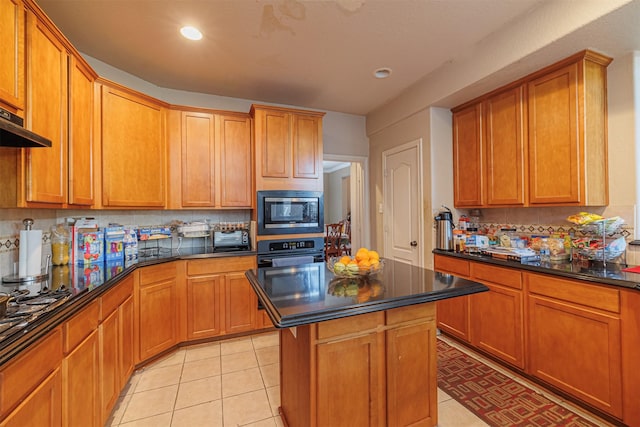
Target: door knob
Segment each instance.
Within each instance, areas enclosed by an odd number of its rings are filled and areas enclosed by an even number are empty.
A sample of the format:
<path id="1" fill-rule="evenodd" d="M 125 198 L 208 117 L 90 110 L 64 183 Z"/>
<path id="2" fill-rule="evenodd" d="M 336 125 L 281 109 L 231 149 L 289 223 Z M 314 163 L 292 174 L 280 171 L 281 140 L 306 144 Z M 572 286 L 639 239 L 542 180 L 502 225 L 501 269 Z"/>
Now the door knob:
<path id="1" fill-rule="evenodd" d="M 416 247 L 417 245 L 417 241 L 411 241 L 410 244 L 412 247 Z"/>

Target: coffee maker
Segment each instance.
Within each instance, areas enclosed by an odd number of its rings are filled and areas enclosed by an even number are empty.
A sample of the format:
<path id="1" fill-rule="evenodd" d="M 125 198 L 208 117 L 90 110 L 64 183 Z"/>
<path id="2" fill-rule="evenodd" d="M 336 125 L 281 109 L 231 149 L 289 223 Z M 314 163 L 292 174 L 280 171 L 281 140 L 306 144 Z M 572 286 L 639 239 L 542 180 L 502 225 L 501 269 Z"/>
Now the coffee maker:
<path id="1" fill-rule="evenodd" d="M 451 210 L 445 206 L 442 206 L 445 210 L 439 212 L 434 218 L 436 227 L 436 249 L 450 251 L 454 251 L 453 234 L 453 230 L 455 227 L 453 222 Z"/>

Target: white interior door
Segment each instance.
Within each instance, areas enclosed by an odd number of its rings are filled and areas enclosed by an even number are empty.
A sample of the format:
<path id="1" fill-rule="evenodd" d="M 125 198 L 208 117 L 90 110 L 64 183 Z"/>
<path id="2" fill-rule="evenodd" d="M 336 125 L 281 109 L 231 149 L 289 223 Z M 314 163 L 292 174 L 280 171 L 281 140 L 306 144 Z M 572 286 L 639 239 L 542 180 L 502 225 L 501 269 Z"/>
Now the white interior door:
<path id="1" fill-rule="evenodd" d="M 423 241 L 421 227 L 422 176 L 421 165 L 421 140 L 417 140 L 383 152 L 383 170 L 384 174 L 383 197 L 384 257 L 405 262 L 417 266 L 421 266 Z"/>

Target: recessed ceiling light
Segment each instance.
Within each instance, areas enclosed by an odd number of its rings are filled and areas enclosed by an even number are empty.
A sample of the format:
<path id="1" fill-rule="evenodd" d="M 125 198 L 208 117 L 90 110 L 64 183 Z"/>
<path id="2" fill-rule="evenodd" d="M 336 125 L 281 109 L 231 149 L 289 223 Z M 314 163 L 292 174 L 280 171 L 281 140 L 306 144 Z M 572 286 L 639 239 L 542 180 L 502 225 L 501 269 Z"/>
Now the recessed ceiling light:
<path id="1" fill-rule="evenodd" d="M 202 34 L 197 28 L 190 26 L 185 26 L 180 29 L 180 33 L 186 38 L 190 40 L 198 40 L 202 39 L 203 35 Z"/>
<path id="2" fill-rule="evenodd" d="M 392 69 L 385 67 L 377 69 L 373 72 L 373 73 L 375 77 L 379 79 L 383 79 L 388 77 L 392 74 Z"/>

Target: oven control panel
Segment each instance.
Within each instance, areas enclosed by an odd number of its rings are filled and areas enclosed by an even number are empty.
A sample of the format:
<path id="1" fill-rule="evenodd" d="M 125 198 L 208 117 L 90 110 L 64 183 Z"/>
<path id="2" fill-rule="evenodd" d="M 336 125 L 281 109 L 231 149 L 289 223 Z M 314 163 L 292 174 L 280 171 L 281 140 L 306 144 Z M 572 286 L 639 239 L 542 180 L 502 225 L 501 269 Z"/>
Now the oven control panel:
<path id="1" fill-rule="evenodd" d="M 258 244 L 258 253 L 265 253 L 282 252 L 323 250 L 323 242 L 321 236 L 320 238 L 298 239 L 267 240 L 259 241 Z"/>

